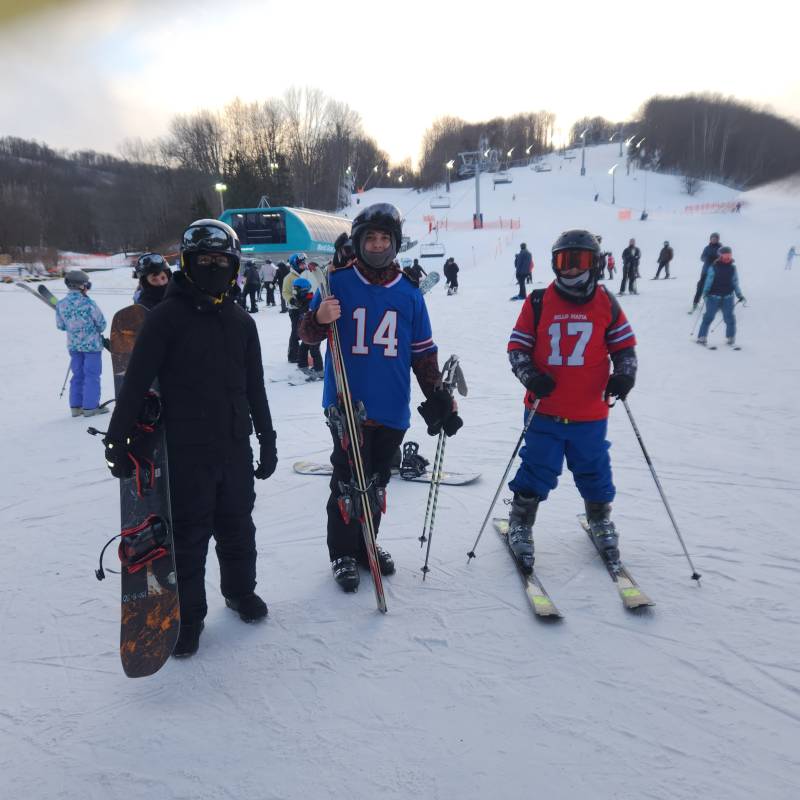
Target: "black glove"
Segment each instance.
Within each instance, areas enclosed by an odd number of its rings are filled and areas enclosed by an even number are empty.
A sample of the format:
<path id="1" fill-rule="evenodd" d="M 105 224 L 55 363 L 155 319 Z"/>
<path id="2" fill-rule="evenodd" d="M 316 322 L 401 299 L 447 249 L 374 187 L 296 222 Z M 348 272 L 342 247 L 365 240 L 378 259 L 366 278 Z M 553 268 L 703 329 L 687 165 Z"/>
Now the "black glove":
<path id="1" fill-rule="evenodd" d="M 605 398 L 616 397 L 624 401 L 634 385 L 634 380 L 630 375 L 624 374 L 615 374 L 611 375 L 607 383 L 605 394 Z"/>
<path id="2" fill-rule="evenodd" d="M 112 475 L 118 479 L 128 478 L 132 476 L 134 469 L 134 463 L 130 456 L 131 450 L 131 441 L 128 437 L 124 442 L 105 437 L 102 442 L 105 446 L 105 455 L 106 463 Z"/>
<path id="3" fill-rule="evenodd" d="M 427 425 L 427 433 L 433 436 L 438 435 L 443 429 L 447 436 L 454 436 L 463 425 L 463 421 L 454 409 L 453 397 L 444 389 L 438 388 L 417 408 Z"/>
<path id="4" fill-rule="evenodd" d="M 262 480 L 269 478 L 275 471 L 278 461 L 276 445 L 276 435 L 274 431 L 270 431 L 266 433 L 258 436 L 260 446 L 258 463 L 254 473 L 255 478 Z"/>
<path id="5" fill-rule="evenodd" d="M 556 383 L 552 377 L 545 373 L 541 373 L 526 381 L 525 384 L 526 388 L 538 398 L 545 398 L 551 394 L 556 389 Z"/>

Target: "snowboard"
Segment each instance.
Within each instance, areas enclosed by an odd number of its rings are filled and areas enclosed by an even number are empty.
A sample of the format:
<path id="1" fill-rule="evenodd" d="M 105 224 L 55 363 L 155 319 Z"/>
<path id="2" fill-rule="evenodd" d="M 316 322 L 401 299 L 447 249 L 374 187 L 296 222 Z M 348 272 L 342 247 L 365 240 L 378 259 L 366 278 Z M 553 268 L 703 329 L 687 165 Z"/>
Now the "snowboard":
<path id="1" fill-rule="evenodd" d="M 177 640 L 180 624 L 176 571 L 174 558 L 166 444 L 156 384 L 143 402 L 134 448 L 143 468 L 131 477 L 120 479 L 121 530 L 119 552 L 121 563 L 121 608 L 120 653 L 123 668 L 127 677 L 143 677 L 156 673 L 168 659 Z M 136 337 L 146 317 L 147 308 L 133 304 L 114 314 L 111 329 L 111 353 L 116 396 L 120 392 Z"/>
<path id="2" fill-rule="evenodd" d="M 298 461 L 293 464 L 293 468 L 298 474 L 328 476 L 332 475 L 333 469 L 331 465 L 307 461 Z M 480 473 L 463 473 L 444 471 L 440 483 L 444 485 L 466 485 L 475 481 L 480 477 Z M 429 484 L 431 480 L 431 474 L 429 470 L 421 475 L 411 478 L 405 478 L 404 480 Z M 399 470 L 393 468 L 392 475 L 399 475 Z"/>
<path id="3" fill-rule="evenodd" d="M 431 271 L 426 276 L 419 284 L 419 289 L 423 295 L 429 292 L 440 280 L 439 272 Z"/>

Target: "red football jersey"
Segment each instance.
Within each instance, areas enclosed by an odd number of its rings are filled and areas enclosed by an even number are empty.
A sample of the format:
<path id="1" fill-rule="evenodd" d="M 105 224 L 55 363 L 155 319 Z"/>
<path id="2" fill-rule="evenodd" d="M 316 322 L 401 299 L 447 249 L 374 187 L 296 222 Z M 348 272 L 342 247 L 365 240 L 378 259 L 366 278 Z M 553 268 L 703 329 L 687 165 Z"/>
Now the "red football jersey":
<path id="1" fill-rule="evenodd" d="M 539 402 L 538 412 L 577 421 L 590 421 L 608 418 L 608 407 L 603 396 L 610 372 L 609 354 L 636 345 L 636 340 L 630 324 L 615 298 L 608 294 L 603 286 L 599 286 L 591 300 L 583 305 L 562 299 L 552 283 L 544 292 L 538 329 L 534 331 L 534 311 L 530 299 L 525 301 L 508 343 L 508 351 L 521 350 L 531 353 L 536 371 L 550 375 L 556 383 L 553 393 Z M 525 405 L 530 408 L 535 397 L 526 391 Z"/>

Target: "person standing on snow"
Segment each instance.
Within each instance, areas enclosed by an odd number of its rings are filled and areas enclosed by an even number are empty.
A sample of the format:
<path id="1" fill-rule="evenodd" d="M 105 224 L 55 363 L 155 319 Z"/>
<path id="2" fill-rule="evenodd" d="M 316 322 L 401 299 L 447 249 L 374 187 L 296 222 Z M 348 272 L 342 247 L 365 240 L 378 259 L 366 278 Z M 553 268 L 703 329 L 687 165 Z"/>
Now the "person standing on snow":
<path id="1" fill-rule="evenodd" d="M 663 268 L 665 271 L 665 280 L 670 278 L 669 266 L 674 256 L 674 252 L 668 241 L 664 241 L 664 244 L 659 254 L 657 262 L 658 265 L 656 274 L 654 278 L 657 280 Z"/>
<path id="2" fill-rule="evenodd" d="M 738 275 L 731 248 L 723 245 L 719 250 L 717 259 L 708 269 L 702 295 L 705 302 L 705 312 L 698 332 L 697 343 L 706 346 L 707 336 L 710 326 L 718 311 L 722 311 L 726 329 L 726 343 L 730 346 L 735 346 L 736 324 L 734 312 L 734 294 L 742 304 L 746 301 L 739 286 Z"/>
<path id="3" fill-rule="evenodd" d="M 296 305 L 293 288 L 294 281 L 306 270 L 306 256 L 302 253 L 292 255 L 289 259 L 289 271 L 282 283 L 281 294 L 289 308 L 290 326 L 290 334 L 287 355 L 288 363 L 298 363 L 299 347 L 298 325 L 300 320 L 301 314 Z"/>
<path id="4" fill-rule="evenodd" d="M 639 294 L 635 287 L 635 282 L 638 276 L 638 269 L 641 256 L 641 250 L 636 246 L 635 239 L 629 239 L 629 246 L 622 251 L 623 270 L 622 281 L 619 294 L 624 296 L 627 284 L 630 294 Z"/>
<path id="5" fill-rule="evenodd" d="M 257 299 L 261 284 L 261 273 L 253 260 L 247 260 L 244 264 L 244 299 L 242 306 L 246 308 L 248 297 L 250 302 L 249 313 L 258 313 Z"/>
<path id="6" fill-rule="evenodd" d="M 417 258 L 414 258 L 411 266 L 404 270 L 404 273 L 410 277 L 415 284 L 419 285 L 423 275 L 426 276 L 428 274 L 420 264 Z"/>
<path id="7" fill-rule="evenodd" d="M 167 262 L 159 253 L 146 253 L 138 258 L 134 272 L 135 277 L 139 279 L 139 283 L 133 297 L 134 303 L 145 306 L 149 311 L 163 299 L 171 275 L 171 271 Z"/>
<path id="8" fill-rule="evenodd" d="M 276 268 L 275 281 L 275 285 L 278 291 L 281 307 L 280 313 L 287 313 L 288 311 L 287 304 L 282 292 L 283 282 L 289 272 L 289 267 L 285 261 L 279 261 Z"/>
<path id="9" fill-rule="evenodd" d="M 458 276 L 459 268 L 454 259 L 455 258 L 449 257 L 445 263 L 443 268 L 443 272 L 448 286 L 447 290 L 447 294 L 450 295 L 456 294 L 458 290 Z"/>
<path id="10" fill-rule="evenodd" d="M 519 291 L 517 295 L 510 298 L 510 300 L 524 300 L 527 295 L 525 285 L 532 273 L 533 265 L 532 255 L 528 250 L 525 243 L 521 243 L 520 250 L 515 256 L 515 276 L 519 286 Z"/>
<path id="11" fill-rule="evenodd" d="M 239 268 L 241 250 L 235 230 L 219 220 L 205 219 L 192 223 L 181 236 L 181 268 L 170 281 L 164 300 L 149 312 L 138 335 L 105 439 L 107 465 L 116 478 L 128 477 L 133 470 L 129 452 L 136 453 L 133 433 L 143 399 L 157 377 L 162 400 L 170 474 L 169 478 L 175 557 L 181 616 L 180 632 L 173 656 L 192 656 L 197 650 L 206 615 L 205 566 L 209 541 L 213 535 L 220 568 L 221 590 L 227 605 L 248 623 L 267 616 L 267 605 L 256 593 L 256 543 L 252 513 L 255 499 L 254 478 L 267 479 L 277 466 L 276 438 L 266 394 L 258 332 L 254 321 L 229 295 Z M 258 466 L 254 469 L 249 437 L 254 428 L 260 445 Z"/>
<path id="12" fill-rule="evenodd" d="M 266 290 L 266 307 L 275 306 L 275 286 L 277 267 L 270 259 L 266 259 L 261 269 L 261 274 L 263 285 Z"/>
<path id="13" fill-rule="evenodd" d="M 71 270 L 65 274 L 65 283 L 69 291 L 66 297 L 58 301 L 55 307 L 57 328 L 67 332 L 67 348 L 70 355 L 70 367 L 72 374 L 70 385 L 69 398 L 72 417 L 87 416 L 108 413 L 108 408 L 100 405 L 103 339 L 102 334 L 106 326 L 106 321 L 98 306 L 88 295 L 91 285 L 88 274 L 81 270 Z"/>
<path id="14" fill-rule="evenodd" d="M 634 333 L 616 298 L 603 286 L 597 286 L 599 245 L 593 235 L 586 230 L 572 230 L 562 233 L 552 247 L 552 267 L 556 277 L 547 289 L 534 292 L 524 305 L 511 334 L 507 349 L 512 371 L 525 388 L 526 417 L 536 400 L 540 401 L 520 452 L 522 463 L 509 486 L 514 494 L 510 512 L 508 542 L 522 570 L 530 573 L 534 560 L 532 530 L 538 507 L 556 486 L 565 459 L 585 503 L 588 524 L 608 564 L 619 562 L 618 535 L 610 515 L 615 492 L 606 437 L 610 398 L 625 399 L 634 385 L 637 369 Z M 613 373 L 609 376 L 609 360 L 613 365 Z"/>
<path id="15" fill-rule="evenodd" d="M 787 254 L 785 269 L 787 270 L 791 270 L 793 261 L 797 254 L 796 248 L 792 245 L 789 250 Z"/>
<path id="16" fill-rule="evenodd" d="M 703 292 L 709 268 L 717 259 L 721 246 L 719 234 L 715 232 L 710 235 L 709 242 L 702 251 L 701 258 L 702 263 L 701 274 L 697 284 L 696 291 L 693 300 L 693 306 L 689 314 L 693 313 L 697 308 Z"/>
<path id="17" fill-rule="evenodd" d="M 309 345 L 323 341 L 331 324 L 336 320 L 344 364 L 354 405 L 363 402 L 366 418 L 362 425 L 361 451 L 365 474 L 375 488 L 373 514 L 376 533 L 385 504 L 385 492 L 391 476 L 391 463 L 410 423 L 410 373 L 412 369 L 426 398 L 419 409 L 432 436 L 443 430 L 453 436 L 462 424 L 451 395 L 441 387 L 441 375 L 424 298 L 415 283 L 402 272 L 395 260 L 402 238 L 402 219 L 396 206 L 380 202 L 364 209 L 353 219 L 352 242 L 355 255 L 345 266 L 329 268 L 330 296 L 323 300 L 318 291 L 300 325 L 300 335 Z M 355 487 L 348 456 L 342 445 L 331 411 L 338 403 L 333 366 L 329 352 L 326 356 L 323 402 L 333 440 L 331 490 L 327 505 L 327 543 L 334 579 L 345 592 L 356 591 L 360 580 L 358 565 L 367 563 L 360 522 L 344 513 L 346 506 L 355 504 Z M 378 547 L 378 557 L 381 574 L 390 576 L 396 569 L 390 554 Z"/>

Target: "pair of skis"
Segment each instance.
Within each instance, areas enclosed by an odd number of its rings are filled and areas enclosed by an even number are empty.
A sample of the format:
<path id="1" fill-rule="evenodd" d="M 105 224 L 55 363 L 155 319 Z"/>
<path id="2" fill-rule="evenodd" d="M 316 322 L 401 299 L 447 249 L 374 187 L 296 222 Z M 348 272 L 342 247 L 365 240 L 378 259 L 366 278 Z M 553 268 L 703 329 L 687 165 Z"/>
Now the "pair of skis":
<path id="1" fill-rule="evenodd" d="M 612 564 L 603 559 L 609 575 L 616 586 L 621 600 L 625 608 L 632 610 L 656 605 L 641 589 L 622 561 Z M 519 566 L 518 562 L 514 559 L 525 588 L 526 594 L 533 610 L 537 617 L 559 619 L 563 616 L 551 598 L 534 569 L 529 573 L 524 572 Z M 495 528 L 507 545 L 508 520 L 496 518 L 492 521 Z M 596 548 L 597 546 L 585 516 L 580 514 L 578 518 L 583 529 Z M 598 554 L 603 558 L 602 554 L 598 548 Z"/>

